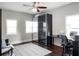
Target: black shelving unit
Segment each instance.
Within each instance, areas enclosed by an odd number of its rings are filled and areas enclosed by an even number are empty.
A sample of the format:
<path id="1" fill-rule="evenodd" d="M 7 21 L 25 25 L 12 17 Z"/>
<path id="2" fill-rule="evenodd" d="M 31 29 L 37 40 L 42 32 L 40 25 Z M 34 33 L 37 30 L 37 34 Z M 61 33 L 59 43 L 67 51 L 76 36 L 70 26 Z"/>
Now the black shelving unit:
<path id="1" fill-rule="evenodd" d="M 50 14 L 44 14 L 39 16 L 38 17 L 38 40 L 39 44 L 43 44 L 48 46 L 52 46 L 53 44 L 52 31 L 52 15 Z"/>

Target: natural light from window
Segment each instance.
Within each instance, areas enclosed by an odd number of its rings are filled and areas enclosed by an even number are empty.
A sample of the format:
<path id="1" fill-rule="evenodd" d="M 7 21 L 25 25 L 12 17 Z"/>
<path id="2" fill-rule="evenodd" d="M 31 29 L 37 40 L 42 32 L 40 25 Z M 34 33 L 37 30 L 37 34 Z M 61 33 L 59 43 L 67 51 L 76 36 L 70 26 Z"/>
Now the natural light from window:
<path id="1" fill-rule="evenodd" d="M 32 33 L 32 22 L 30 21 L 26 21 L 26 33 Z"/>
<path id="2" fill-rule="evenodd" d="M 38 31 L 38 22 L 33 22 L 33 33 L 37 33 Z"/>
<path id="3" fill-rule="evenodd" d="M 66 36 L 69 37 L 70 37 L 70 32 L 74 31 L 75 33 L 76 31 L 78 36 L 79 34 L 79 15 L 73 15 L 71 16 L 67 16 L 66 19 Z"/>
<path id="4" fill-rule="evenodd" d="M 17 32 L 17 20 L 9 19 L 7 19 L 7 34 L 10 35 L 18 33 Z"/>
<path id="5" fill-rule="evenodd" d="M 26 33 L 34 33 L 38 32 L 38 23 L 33 21 L 26 21 Z"/>

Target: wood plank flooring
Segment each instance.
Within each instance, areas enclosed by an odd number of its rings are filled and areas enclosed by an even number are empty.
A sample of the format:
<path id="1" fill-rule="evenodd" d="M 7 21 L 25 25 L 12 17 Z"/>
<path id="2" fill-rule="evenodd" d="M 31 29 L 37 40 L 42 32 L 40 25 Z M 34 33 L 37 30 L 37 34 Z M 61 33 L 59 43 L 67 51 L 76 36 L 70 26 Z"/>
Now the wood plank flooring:
<path id="1" fill-rule="evenodd" d="M 50 49 L 50 50 L 53 52 L 48 55 L 52 56 L 62 56 L 63 49 L 61 47 L 54 45 L 54 47 Z"/>

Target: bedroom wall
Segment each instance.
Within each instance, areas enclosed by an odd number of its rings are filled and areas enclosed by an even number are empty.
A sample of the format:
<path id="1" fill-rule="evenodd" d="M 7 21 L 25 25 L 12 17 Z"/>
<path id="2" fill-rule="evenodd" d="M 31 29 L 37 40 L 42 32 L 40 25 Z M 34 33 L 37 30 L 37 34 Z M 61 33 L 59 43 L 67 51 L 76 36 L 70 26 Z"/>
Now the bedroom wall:
<path id="1" fill-rule="evenodd" d="M 30 14 L 18 12 L 8 10 L 4 10 L 3 8 L 2 13 L 2 39 L 4 39 L 8 38 L 12 44 L 16 44 L 17 43 L 31 41 L 32 39 L 32 34 L 29 34 L 25 33 L 25 23 L 26 19 L 28 22 L 29 20 L 32 21 L 32 15 Z M 18 23 L 17 26 L 17 34 L 15 35 L 7 35 L 6 30 L 7 32 L 6 24 L 6 20 L 9 19 L 16 19 Z"/>
<path id="2" fill-rule="evenodd" d="M 68 5 L 54 9 L 48 12 L 49 13 L 53 15 L 52 18 L 53 16 L 53 25 L 52 23 L 53 27 L 53 35 L 57 35 L 61 33 L 62 32 L 64 32 L 65 35 L 66 28 L 65 24 L 66 16 L 74 15 L 79 14 L 79 2 L 75 2 L 73 3 L 72 3 Z M 61 44 L 60 45 L 61 41 L 60 43 L 61 39 L 56 39 L 54 40 L 56 45 L 60 46 Z"/>

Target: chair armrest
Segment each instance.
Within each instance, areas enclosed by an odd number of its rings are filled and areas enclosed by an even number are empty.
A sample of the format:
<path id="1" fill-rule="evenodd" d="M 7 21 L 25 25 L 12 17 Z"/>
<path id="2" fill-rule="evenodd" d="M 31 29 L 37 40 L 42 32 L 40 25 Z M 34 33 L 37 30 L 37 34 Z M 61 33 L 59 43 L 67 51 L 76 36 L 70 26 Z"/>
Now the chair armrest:
<path id="1" fill-rule="evenodd" d="M 11 43 L 9 46 L 14 49 L 14 47 Z"/>
<path id="2" fill-rule="evenodd" d="M 2 49 L 9 48 L 14 48 L 14 46 L 13 45 L 10 45 L 2 47 Z"/>

